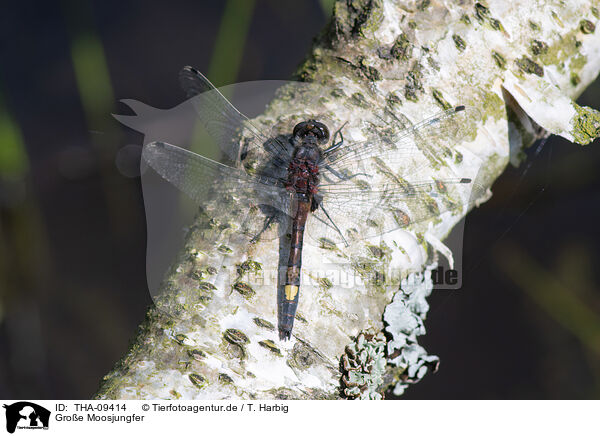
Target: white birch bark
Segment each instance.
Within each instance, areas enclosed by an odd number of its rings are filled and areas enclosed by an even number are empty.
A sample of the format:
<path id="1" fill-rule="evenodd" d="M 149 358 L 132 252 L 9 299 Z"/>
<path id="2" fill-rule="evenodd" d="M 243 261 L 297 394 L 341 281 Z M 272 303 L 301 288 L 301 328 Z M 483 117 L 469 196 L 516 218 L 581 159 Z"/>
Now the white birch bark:
<path id="1" fill-rule="evenodd" d="M 180 304 L 183 310 L 179 319 L 170 319 L 151 307 L 128 353 L 103 380 L 97 399 L 195 398 L 206 399 L 340 398 L 343 393 L 348 397 L 377 398 L 389 387 L 400 394 L 408 384 L 417 381 L 437 365 L 437 356 L 428 356 L 416 338 L 425 332 L 426 298 L 432 290 L 430 275 L 432 260 L 426 251 L 428 243 L 444 252 L 443 239 L 467 211 L 463 211 L 384 236 L 383 242 L 365 241 L 346 250 L 304 247 L 303 268 L 307 273 L 329 263 L 344 271 L 364 276 L 361 265 L 348 257 L 370 259 L 375 270 L 393 265 L 403 267 L 403 287 L 381 287 L 370 279 L 349 289 L 326 281 L 303 284 L 293 339 L 285 344 L 277 338 L 275 292 L 274 286 L 252 286 L 252 292 L 233 292 L 226 279 L 232 268 L 242 268 L 241 281 L 257 262 L 264 268 L 280 263 L 277 241 L 264 241 L 252 246 L 238 246 L 228 238 L 209 243 L 198 230 L 190 235 L 186 248 L 168 281 L 171 285 L 159 305 Z M 366 119 L 388 107 L 404 119 L 417 121 L 442 109 L 461 104 L 478 108 L 483 117 L 471 121 L 469 133 L 457 147 L 462 159 L 450 155 L 439 167 L 424 166 L 422 179 L 438 176 L 448 169 L 458 175 L 479 173 L 479 182 L 488 189 L 509 162 L 518 163 L 523 150 L 544 130 L 584 145 L 595 138 L 600 126 L 598 112 L 572 102 L 596 77 L 600 69 L 599 1 L 497 0 L 475 3 L 468 1 L 345 0 L 336 2 L 333 19 L 319 37 L 298 75 L 301 79 L 343 90 L 347 98 L 328 100 L 335 123 L 348 120 L 346 140 L 360 140 Z M 311 115 L 314 108 L 302 106 L 293 97 L 275 102 L 257 123 L 283 120 L 290 112 Z M 208 286 L 190 278 L 193 271 L 216 265 L 220 266 Z M 197 304 L 199 292 L 205 296 L 204 304 Z M 419 241 L 410 248 L 406 241 Z"/>

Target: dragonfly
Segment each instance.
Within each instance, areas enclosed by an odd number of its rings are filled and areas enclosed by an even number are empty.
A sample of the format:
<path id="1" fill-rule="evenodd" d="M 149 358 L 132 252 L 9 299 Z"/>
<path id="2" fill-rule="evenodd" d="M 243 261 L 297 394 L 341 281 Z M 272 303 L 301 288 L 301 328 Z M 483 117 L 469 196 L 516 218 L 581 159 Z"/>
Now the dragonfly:
<path id="1" fill-rule="evenodd" d="M 460 106 L 443 111 L 414 125 L 406 127 L 404 120 L 389 110 L 377 118 L 381 123 L 379 127 L 374 125 L 362 140 L 344 140 L 345 122 L 332 133 L 326 122 L 312 117 L 303 118 L 289 131 L 277 134 L 254 123 L 244 115 L 200 72 L 189 66 L 180 71 L 180 83 L 190 99 L 200 97 L 194 105 L 198 118 L 220 147 L 225 163 L 214 160 L 167 142 L 155 141 L 144 145 L 142 159 L 163 178 L 185 193 L 201 207 L 212 199 L 235 198 L 238 207 L 250 212 L 238 230 L 250 237 L 250 242 L 282 236 L 291 226 L 287 267 L 281 289 L 277 291 L 278 331 L 280 340 L 290 340 L 299 302 L 304 234 L 310 234 L 312 243 L 323 248 L 323 244 L 345 247 L 354 242 L 435 219 L 445 212 L 463 211 L 481 192 L 481 188 L 470 177 L 451 177 L 421 181 L 410 180 L 412 174 L 399 174 L 393 170 L 395 164 L 411 162 L 413 178 L 424 166 L 441 162 L 440 152 L 461 157 L 455 146 L 466 136 L 466 122 L 479 116 L 476 109 Z M 250 166 L 248 157 L 254 154 L 261 156 L 261 162 Z M 418 156 L 424 157 L 420 165 L 415 163 Z M 281 229 L 273 234 L 274 225 Z M 372 168 L 376 168 L 377 178 L 372 173 Z M 248 219 L 253 213 L 256 219 Z"/>

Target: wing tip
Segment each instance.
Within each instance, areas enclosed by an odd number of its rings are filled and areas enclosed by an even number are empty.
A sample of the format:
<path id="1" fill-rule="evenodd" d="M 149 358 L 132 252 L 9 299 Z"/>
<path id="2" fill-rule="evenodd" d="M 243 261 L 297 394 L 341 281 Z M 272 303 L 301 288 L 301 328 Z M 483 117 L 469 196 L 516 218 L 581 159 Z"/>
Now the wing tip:
<path id="1" fill-rule="evenodd" d="M 467 108 L 463 105 L 459 105 L 454 108 L 454 111 L 457 112 L 463 111 Z"/>
<path id="2" fill-rule="evenodd" d="M 151 148 L 165 148 L 167 144 L 161 141 L 153 141 L 147 144 L 146 143 L 146 147 Z"/>
<path id="3" fill-rule="evenodd" d="M 179 79 L 180 85 L 190 98 L 207 91 L 216 89 L 214 85 L 210 81 L 210 80 L 197 69 L 188 65 L 182 68 L 179 73 Z"/>
<path id="4" fill-rule="evenodd" d="M 142 156 L 145 160 L 149 162 L 153 158 L 160 156 L 166 151 L 167 145 L 166 143 L 159 141 L 152 141 L 152 142 L 145 144 L 142 150 Z"/>
<path id="5" fill-rule="evenodd" d="M 200 74 L 200 73 L 197 69 L 192 66 L 188 65 L 186 65 L 181 69 L 180 74 L 181 75 L 185 73 L 190 72 L 194 74 Z"/>

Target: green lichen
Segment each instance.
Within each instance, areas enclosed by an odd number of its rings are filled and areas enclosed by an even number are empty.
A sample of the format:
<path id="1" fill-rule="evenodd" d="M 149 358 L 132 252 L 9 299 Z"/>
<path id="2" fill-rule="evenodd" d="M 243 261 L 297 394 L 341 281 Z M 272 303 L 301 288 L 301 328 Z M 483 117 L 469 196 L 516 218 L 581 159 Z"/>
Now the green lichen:
<path id="1" fill-rule="evenodd" d="M 370 106 L 369 105 L 366 99 L 362 93 L 358 92 L 357 92 L 353 94 L 351 98 L 354 104 L 355 104 L 359 107 L 363 108 L 367 108 Z"/>
<path id="2" fill-rule="evenodd" d="M 497 18 L 492 17 L 488 7 L 479 2 L 475 3 L 475 18 L 481 23 L 487 23 L 492 29 L 506 33 L 506 32 L 501 22 Z"/>
<path id="3" fill-rule="evenodd" d="M 382 271 L 387 270 L 391 257 L 391 250 L 383 242 L 380 247 L 374 246 L 368 247 L 369 256 L 358 256 L 351 259 L 351 267 L 362 279 L 369 287 L 372 291 L 381 292 L 385 292 L 387 288 L 386 277 Z M 380 254 L 380 257 L 374 254 Z"/>
<path id="4" fill-rule="evenodd" d="M 250 299 L 255 296 L 256 293 L 250 285 L 244 282 L 238 281 L 231 286 L 235 290 L 247 299 Z"/>
<path id="5" fill-rule="evenodd" d="M 400 228 L 404 228 L 410 225 L 411 221 L 409 215 L 400 209 L 395 208 L 397 209 L 390 209 L 390 213 L 391 212 L 394 219 Z"/>
<path id="6" fill-rule="evenodd" d="M 528 23 L 531 29 L 537 32 L 538 31 L 540 30 L 540 26 L 536 23 L 530 20 L 529 19 Z"/>
<path id="7" fill-rule="evenodd" d="M 455 160 L 454 160 L 456 164 L 460 164 L 463 160 L 463 154 L 458 151 L 456 151 L 455 154 Z"/>
<path id="8" fill-rule="evenodd" d="M 594 33 L 595 29 L 595 24 L 592 22 L 588 20 L 585 19 L 580 21 L 580 28 L 581 32 L 585 34 L 589 34 Z"/>
<path id="9" fill-rule="evenodd" d="M 484 97 L 482 100 L 482 107 L 484 112 L 483 119 L 484 123 L 488 118 L 491 118 L 497 120 L 503 119 L 505 115 L 504 108 L 505 108 L 505 104 L 504 100 L 495 93 L 490 91 L 488 92 L 483 91 L 485 92 Z"/>
<path id="10" fill-rule="evenodd" d="M 417 94 L 423 91 L 423 86 L 421 80 L 423 76 L 422 71 L 421 65 L 417 63 L 413 67 L 407 74 L 407 82 L 405 86 L 405 92 L 404 94 L 406 99 L 417 103 L 418 99 Z"/>
<path id="11" fill-rule="evenodd" d="M 402 190 L 406 193 L 410 194 L 414 193 L 414 188 L 402 177 L 393 172 L 391 168 L 379 157 L 374 157 L 373 161 L 376 165 L 376 170 L 395 184 Z"/>
<path id="12" fill-rule="evenodd" d="M 193 362 L 190 360 L 186 358 L 182 358 L 177 361 L 178 366 L 179 365 L 182 365 L 183 367 L 182 371 L 184 372 L 188 370 L 190 366 Z"/>
<path id="13" fill-rule="evenodd" d="M 208 282 L 201 282 L 198 284 L 198 288 L 203 291 L 213 291 L 217 289 L 212 283 Z"/>
<path id="14" fill-rule="evenodd" d="M 542 67 L 529 58 L 524 56 L 514 62 L 520 70 L 528 74 L 534 74 L 540 77 L 544 77 L 544 72 Z"/>
<path id="15" fill-rule="evenodd" d="M 444 99 L 442 94 L 441 91 L 437 90 L 438 89 L 433 89 L 432 92 L 433 97 L 438 104 L 439 105 L 445 110 L 450 109 L 452 106 Z"/>
<path id="16" fill-rule="evenodd" d="M 276 346 L 272 340 L 262 340 L 264 341 L 259 341 L 259 345 L 265 348 L 274 354 L 278 356 L 282 356 L 280 349 L 276 347 Z"/>
<path id="17" fill-rule="evenodd" d="M 262 270 L 262 265 L 258 262 L 249 259 L 236 266 L 238 267 L 237 268 L 238 276 L 242 276 L 245 274 L 252 273 L 256 273 Z"/>
<path id="18" fill-rule="evenodd" d="M 548 51 L 548 46 L 545 42 L 538 40 L 532 40 L 531 44 L 530 45 L 530 50 L 534 56 L 537 56 L 541 54 L 546 54 Z"/>
<path id="19" fill-rule="evenodd" d="M 597 8 L 593 7 L 592 6 L 591 11 L 592 15 L 596 18 L 600 18 L 600 14 Z"/>
<path id="20" fill-rule="evenodd" d="M 233 250 L 225 245 L 223 244 L 222 244 L 217 247 L 217 249 L 218 251 L 223 254 L 229 254 L 233 252 Z"/>
<path id="21" fill-rule="evenodd" d="M 206 353 L 200 350 L 196 349 L 192 349 L 188 351 L 189 356 L 195 360 L 200 361 L 205 359 L 206 357 Z"/>
<path id="22" fill-rule="evenodd" d="M 384 256 L 384 252 L 380 247 L 373 245 L 367 245 L 367 247 L 366 247 L 368 251 L 371 255 L 372 256 L 376 258 L 381 258 Z"/>
<path id="23" fill-rule="evenodd" d="M 490 18 L 489 21 L 490 26 L 495 30 L 505 33 L 506 33 L 504 28 L 500 20 L 494 18 Z"/>
<path id="24" fill-rule="evenodd" d="M 419 11 L 423 11 L 426 9 L 430 6 L 431 2 L 430 0 L 422 0 L 417 4 L 417 8 Z"/>
<path id="25" fill-rule="evenodd" d="M 354 259 L 353 258 L 352 266 L 355 271 L 363 278 L 367 278 L 371 277 L 374 273 L 376 264 L 370 259 L 363 257 L 359 257 Z"/>
<path id="26" fill-rule="evenodd" d="M 251 158 L 252 159 L 248 159 L 244 160 L 243 166 L 246 172 L 250 175 L 255 175 L 257 172 L 256 168 L 257 168 L 259 161 Z"/>
<path id="27" fill-rule="evenodd" d="M 187 340 L 187 336 L 183 334 L 179 334 L 175 335 L 174 339 L 178 344 L 183 345 L 185 340 L 186 338 Z"/>
<path id="28" fill-rule="evenodd" d="M 200 389 L 205 387 L 207 383 L 207 378 L 199 374 L 193 373 L 189 375 L 189 379 L 196 387 L 200 388 Z"/>
<path id="29" fill-rule="evenodd" d="M 339 88 L 336 88 L 332 90 L 330 94 L 334 99 L 339 99 L 348 97 L 347 96 L 347 95 L 343 89 Z"/>
<path id="30" fill-rule="evenodd" d="M 483 22 L 490 16 L 489 8 L 478 2 L 476 3 L 475 4 L 475 17 L 476 17 L 478 21 Z"/>
<path id="31" fill-rule="evenodd" d="M 228 385 L 233 383 L 233 379 L 228 375 L 224 373 L 220 373 L 218 376 L 218 380 L 221 384 Z"/>
<path id="32" fill-rule="evenodd" d="M 326 278 L 319 278 L 317 281 L 320 288 L 324 290 L 331 289 L 329 288 L 333 287 L 333 284 L 330 279 Z"/>
<path id="33" fill-rule="evenodd" d="M 492 51 L 492 57 L 499 68 L 504 69 L 506 68 L 506 61 L 504 57 L 502 55 L 495 51 Z"/>
<path id="34" fill-rule="evenodd" d="M 409 59 L 410 55 L 409 49 L 411 48 L 411 45 L 406 34 L 403 33 L 398 37 L 390 49 L 390 53 L 392 57 L 398 60 L 402 61 L 406 61 Z"/>
<path id="35" fill-rule="evenodd" d="M 570 76 L 570 81 L 573 86 L 578 86 L 581 81 L 580 76 L 575 73 L 571 73 Z"/>
<path id="36" fill-rule="evenodd" d="M 455 34 L 451 36 L 455 44 L 456 48 L 460 51 L 464 51 L 466 47 L 466 44 L 464 40 L 458 35 Z"/>
<path id="37" fill-rule="evenodd" d="M 188 253 L 188 260 L 193 261 L 194 261 L 197 259 L 199 251 L 195 248 L 191 248 Z"/>
<path id="38" fill-rule="evenodd" d="M 376 222 L 370 219 L 368 219 L 364 222 L 370 227 L 376 228 L 379 227 L 379 224 Z"/>
<path id="39" fill-rule="evenodd" d="M 294 318 L 299 321 L 305 324 L 309 323 L 308 322 L 302 315 L 300 312 L 297 312 Z"/>
<path id="40" fill-rule="evenodd" d="M 431 56 L 427 56 L 426 61 L 427 59 L 427 62 L 432 69 L 436 71 L 440 71 L 440 66 L 438 62 Z"/>
<path id="41" fill-rule="evenodd" d="M 382 80 L 383 76 L 376 68 L 367 64 L 364 57 L 358 57 L 358 68 L 364 77 L 368 79 L 369 81 L 373 82 Z"/>
<path id="42" fill-rule="evenodd" d="M 348 10 L 351 16 L 351 19 L 354 18 L 351 29 L 351 35 L 356 36 L 360 35 L 364 36 L 377 30 L 383 20 L 383 5 L 382 0 L 348 0 L 347 2 Z"/>
<path id="43" fill-rule="evenodd" d="M 356 73 L 363 77 L 372 82 L 382 80 L 383 76 L 378 69 L 372 66 L 368 65 L 366 60 L 364 56 L 358 56 L 356 64 L 342 57 L 338 56 L 334 58 L 339 61 L 343 65 L 350 67 Z M 328 100 L 324 100 L 322 102 L 324 103 Z M 384 58 L 387 55 L 383 54 Z M 380 51 L 380 56 L 382 55 Z"/>
<path id="44" fill-rule="evenodd" d="M 467 25 L 471 24 L 471 20 L 468 14 L 463 14 L 460 19 L 460 21 Z"/>
<path id="45" fill-rule="evenodd" d="M 371 187 L 369 183 L 363 180 L 359 179 L 352 179 L 353 183 L 361 190 L 366 191 L 370 191 L 371 189 Z"/>
<path id="46" fill-rule="evenodd" d="M 564 27 L 564 25 L 562 21 L 559 17 L 557 13 L 553 11 L 551 13 L 552 18 L 557 22 L 557 23 L 560 27 Z"/>
<path id="47" fill-rule="evenodd" d="M 203 275 L 202 271 L 194 270 L 193 269 L 190 273 L 190 277 L 195 280 L 202 280 L 203 276 Z"/>
<path id="48" fill-rule="evenodd" d="M 322 237 L 317 241 L 320 243 L 320 247 L 321 249 L 334 250 L 336 249 L 336 245 L 335 242 L 332 241 L 327 238 L 323 237 Z"/>
<path id="49" fill-rule="evenodd" d="M 587 61 L 587 57 L 583 55 L 579 55 L 572 58 L 570 64 L 570 68 L 572 72 L 579 72 L 586 65 Z"/>
<path id="50" fill-rule="evenodd" d="M 401 100 L 394 92 L 390 92 L 386 97 L 386 104 L 392 107 L 403 104 Z"/>
<path id="51" fill-rule="evenodd" d="M 551 43 L 546 45 L 546 49 L 541 51 L 536 57 L 536 61 L 544 65 L 556 65 L 559 71 L 563 71 L 565 61 L 570 58 L 583 58 L 585 63 L 585 57 L 579 54 L 578 40 L 577 39 L 578 29 L 573 29 L 561 38 L 556 40 Z"/>
<path id="52" fill-rule="evenodd" d="M 256 317 L 252 319 L 256 325 L 262 328 L 273 331 L 275 330 L 275 326 L 273 324 L 268 321 L 261 318 Z"/>
<path id="53" fill-rule="evenodd" d="M 429 196 L 423 196 L 422 200 L 424 204 L 432 216 L 437 216 L 440 214 L 439 207 L 437 203 L 434 199 Z"/>
<path id="54" fill-rule="evenodd" d="M 587 144 L 593 141 L 600 134 L 600 112 L 588 107 L 583 107 L 576 104 L 572 104 L 577 113 L 577 115 L 572 121 L 573 128 L 571 132 L 575 142 L 581 145 Z"/>
<path id="55" fill-rule="evenodd" d="M 242 345 L 246 344 L 250 342 L 248 338 L 244 333 L 236 329 L 230 328 L 225 331 L 224 336 L 225 340 L 232 344 L 238 345 Z"/>

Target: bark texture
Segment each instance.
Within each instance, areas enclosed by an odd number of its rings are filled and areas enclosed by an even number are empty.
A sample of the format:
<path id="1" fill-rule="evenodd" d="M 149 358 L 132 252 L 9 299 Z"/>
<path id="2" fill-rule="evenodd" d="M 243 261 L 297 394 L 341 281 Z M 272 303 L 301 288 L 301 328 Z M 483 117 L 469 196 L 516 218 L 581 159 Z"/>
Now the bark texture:
<path id="1" fill-rule="evenodd" d="M 199 217 L 176 264 L 166 281 L 164 296 L 148 312 L 128 353 L 103 380 L 96 399 L 191 399 L 302 399 L 377 398 L 389 387 L 397 394 L 435 368 L 438 360 L 418 345 L 417 337 L 425 332 L 423 321 L 428 309 L 426 298 L 432 290 L 431 271 L 435 264 L 432 247 L 450 257 L 441 241 L 467 212 L 467 208 L 346 248 L 323 243 L 320 247 L 305 246 L 302 267 L 308 275 L 325 265 L 364 280 L 349 289 L 322 277 L 303 285 L 292 340 L 284 343 L 277 339 L 276 285 L 252 283 L 251 276 L 279 264 L 281 247 L 276 240 L 250 245 L 239 244 L 227 225 L 215 225 L 215 217 Z M 332 21 L 315 40 L 314 47 L 299 70 L 298 78 L 338 91 L 307 100 L 291 91 L 279 97 L 255 123 L 262 125 L 280 125 L 283 132 L 297 119 L 323 115 L 333 126 L 349 121 L 344 131 L 346 141 L 362 140 L 375 122 L 374 115 L 392 111 L 407 126 L 442 109 L 462 104 L 479 109 L 481 116 L 468 120 L 467 133 L 458 145 L 436 162 L 423 153 L 423 165 L 418 165 L 422 180 L 452 174 L 477 178 L 478 184 L 488 189 L 510 161 L 517 165 L 524 149 L 547 131 L 583 145 L 596 138 L 600 125 L 598 112 L 572 102 L 600 71 L 599 1 L 588 0 L 557 1 L 529 0 L 473 2 L 467 1 L 344 0 L 336 2 Z M 376 273 L 394 266 L 403 270 L 396 284 L 381 286 Z M 377 177 L 396 177 L 404 167 L 389 167 L 382 162 L 370 168 Z M 163 314 L 162 307 L 179 313 L 176 319 Z M 490 195 L 489 191 L 478 193 L 480 202 Z"/>

